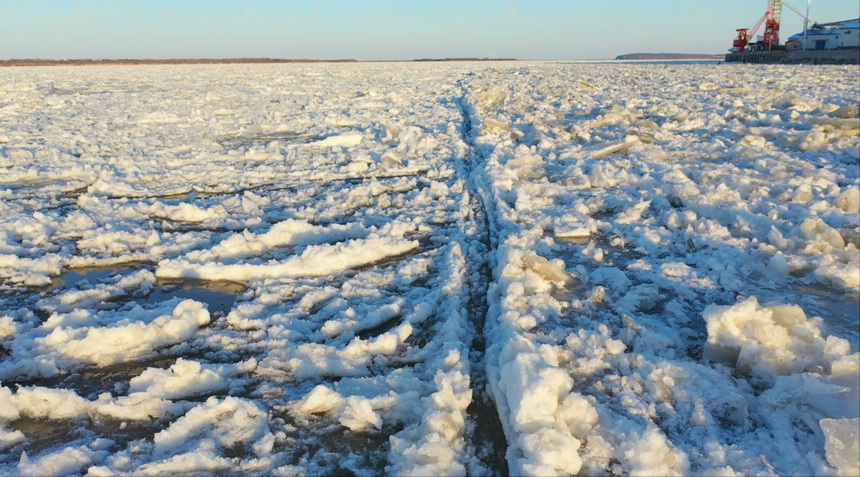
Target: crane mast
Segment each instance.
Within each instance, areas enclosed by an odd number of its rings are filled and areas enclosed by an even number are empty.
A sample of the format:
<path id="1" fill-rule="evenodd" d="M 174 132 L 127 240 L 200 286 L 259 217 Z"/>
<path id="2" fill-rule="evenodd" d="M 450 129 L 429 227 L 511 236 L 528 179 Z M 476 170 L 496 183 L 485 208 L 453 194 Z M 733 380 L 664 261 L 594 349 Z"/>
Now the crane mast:
<path id="1" fill-rule="evenodd" d="M 765 47 L 769 49 L 779 44 L 779 33 L 782 4 L 782 0 L 769 0 L 768 4 L 767 19 L 765 24 L 764 41 Z"/>

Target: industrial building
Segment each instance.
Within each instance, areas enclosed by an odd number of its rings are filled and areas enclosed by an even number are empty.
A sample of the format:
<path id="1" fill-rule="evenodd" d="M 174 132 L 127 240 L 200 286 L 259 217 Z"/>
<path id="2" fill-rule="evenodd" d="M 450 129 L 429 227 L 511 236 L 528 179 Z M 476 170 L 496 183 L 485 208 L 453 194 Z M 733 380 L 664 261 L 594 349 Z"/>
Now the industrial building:
<path id="1" fill-rule="evenodd" d="M 806 31 L 791 36 L 786 43 L 786 49 L 790 51 L 799 50 L 829 50 L 845 48 L 860 48 L 860 19 L 839 22 L 835 22 L 821 25 L 816 24 Z"/>

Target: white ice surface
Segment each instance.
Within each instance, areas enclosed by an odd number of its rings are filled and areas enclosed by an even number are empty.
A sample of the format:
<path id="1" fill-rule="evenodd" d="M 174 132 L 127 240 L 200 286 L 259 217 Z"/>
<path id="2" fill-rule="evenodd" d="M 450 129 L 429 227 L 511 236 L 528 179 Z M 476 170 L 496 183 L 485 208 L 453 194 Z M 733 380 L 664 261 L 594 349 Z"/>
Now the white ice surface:
<path id="1" fill-rule="evenodd" d="M 699 64 L 460 62 L 452 63 L 54 67 L 0 69 L 0 399 L 0 474 L 51 475 L 253 474 L 540 475 L 853 475 L 858 467 L 856 422 L 860 415 L 860 118 L 860 74 L 854 67 Z"/>

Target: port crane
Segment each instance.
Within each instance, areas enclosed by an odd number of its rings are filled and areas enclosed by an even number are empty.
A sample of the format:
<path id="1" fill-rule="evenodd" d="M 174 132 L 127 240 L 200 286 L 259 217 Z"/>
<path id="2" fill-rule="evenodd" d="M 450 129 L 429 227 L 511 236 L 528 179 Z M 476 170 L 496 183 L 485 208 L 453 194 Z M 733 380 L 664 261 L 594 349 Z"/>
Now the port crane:
<path id="1" fill-rule="evenodd" d="M 806 30 L 806 25 L 810 22 L 817 24 L 815 20 L 810 18 L 800 10 L 785 0 L 768 0 L 768 7 L 765 13 L 752 29 L 743 28 L 737 29 L 738 35 L 733 44 L 733 50 L 739 52 L 744 52 L 752 39 L 764 23 L 765 27 L 763 38 L 764 48 L 771 49 L 779 44 L 779 30 L 781 18 L 782 6 L 786 6 L 800 16 L 805 19 L 804 30 Z"/>
<path id="2" fill-rule="evenodd" d="M 770 49 L 779 44 L 779 30 L 783 0 L 768 0 L 768 7 L 765 13 L 752 29 L 741 28 L 736 30 L 739 34 L 733 43 L 733 47 L 737 48 L 737 52 L 745 52 L 749 43 L 749 39 L 755 35 L 764 23 L 765 27 L 763 41 L 765 48 Z"/>

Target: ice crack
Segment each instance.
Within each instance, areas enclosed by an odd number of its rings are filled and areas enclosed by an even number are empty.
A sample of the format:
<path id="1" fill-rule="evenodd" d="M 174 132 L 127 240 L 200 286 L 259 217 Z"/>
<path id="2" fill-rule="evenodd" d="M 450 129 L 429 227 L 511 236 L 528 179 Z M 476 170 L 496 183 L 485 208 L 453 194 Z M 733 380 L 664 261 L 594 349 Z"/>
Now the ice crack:
<path id="1" fill-rule="evenodd" d="M 467 305 L 469 322 L 474 329 L 473 338 L 470 348 L 470 362 L 472 373 L 473 399 L 467 410 L 472 425 L 469 436 L 477 461 L 469 469 L 471 474 L 482 474 L 488 472 L 494 475 L 508 475 L 508 465 L 504 457 L 507 444 L 497 408 L 488 384 L 486 354 L 486 335 L 484 330 L 489 310 L 488 298 L 493 280 L 492 269 L 489 257 L 493 255 L 497 239 L 493 236 L 492 218 L 487 209 L 487 191 L 481 176 L 484 158 L 475 146 L 474 119 L 474 106 L 468 101 L 465 81 L 459 81 L 463 94 L 453 100 L 462 115 L 462 122 L 460 127 L 461 139 L 467 146 L 465 154 L 457 163 L 458 171 L 465 180 L 470 198 L 472 214 L 470 218 L 477 232 L 472 237 L 471 243 L 464 247 L 467 251 L 469 299 Z"/>

